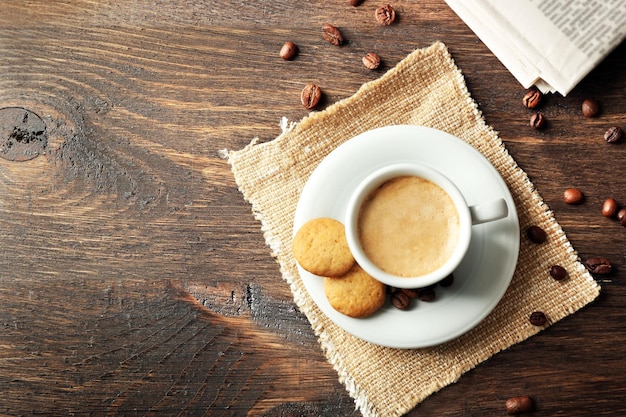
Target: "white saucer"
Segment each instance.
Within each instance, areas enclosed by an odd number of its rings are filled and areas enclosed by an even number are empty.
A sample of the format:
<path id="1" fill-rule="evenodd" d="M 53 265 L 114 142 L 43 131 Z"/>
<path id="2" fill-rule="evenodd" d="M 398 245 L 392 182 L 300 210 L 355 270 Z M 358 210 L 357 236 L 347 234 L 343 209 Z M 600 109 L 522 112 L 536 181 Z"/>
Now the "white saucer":
<path id="1" fill-rule="evenodd" d="M 354 319 L 339 313 L 330 306 L 324 293 L 322 278 L 309 273 L 298 266 L 304 285 L 317 305 L 334 323 L 355 336 L 372 343 L 393 348 L 416 348 L 437 345 L 457 337 L 474 327 L 490 313 L 504 295 L 515 270 L 519 249 L 519 223 L 513 199 L 503 179 L 486 158 L 469 144 L 447 133 L 427 127 L 402 125 L 385 127 L 363 133 L 344 143 L 329 154 L 314 171 L 304 187 L 297 206 L 294 221 L 294 232 L 310 219 L 318 217 L 330 217 L 344 222 L 346 205 L 351 193 L 362 179 L 375 170 L 391 162 L 421 161 L 434 167 L 449 177 L 460 188 L 469 206 L 503 197 L 509 206 L 509 214 L 507 218 L 473 227 L 470 248 L 461 264 L 454 273 L 455 281 L 451 287 L 436 289 L 437 298 L 431 302 L 414 301 L 410 310 L 399 311 L 389 303 L 372 316 L 362 319 Z"/>

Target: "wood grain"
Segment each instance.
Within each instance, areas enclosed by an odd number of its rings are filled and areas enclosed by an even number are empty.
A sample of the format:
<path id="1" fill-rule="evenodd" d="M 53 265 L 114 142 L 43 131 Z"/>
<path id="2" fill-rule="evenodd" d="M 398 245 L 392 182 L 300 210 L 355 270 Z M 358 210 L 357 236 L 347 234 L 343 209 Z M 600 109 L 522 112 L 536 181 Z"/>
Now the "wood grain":
<path id="1" fill-rule="evenodd" d="M 308 113 L 299 103 L 300 90 L 313 81 L 325 91 L 324 107 L 353 94 L 365 82 L 379 77 L 413 50 L 441 39 L 448 46 L 487 122 L 497 130 L 519 165 L 527 172 L 583 259 L 598 254 L 612 259 L 617 272 L 600 278 L 604 293 L 597 302 L 533 338 L 498 355 L 422 403 L 409 415 L 472 416 L 503 415 L 506 397 L 528 393 L 537 400 L 536 416 L 623 416 L 626 379 L 620 369 L 626 332 L 620 324 L 623 311 L 626 228 L 600 215 L 601 202 L 610 195 L 626 205 L 625 144 L 606 145 L 601 136 L 609 125 L 626 126 L 626 45 L 621 45 L 567 97 L 550 96 L 542 109 L 551 124 L 540 133 L 527 128 L 530 113 L 520 105 L 523 89 L 443 1 L 397 2 L 398 22 L 390 27 L 379 27 L 372 15 L 378 5 L 367 0 L 356 9 L 343 1 L 206 2 L 81 0 L 60 2 L 3 0 L 0 24 L 0 108 L 14 106 L 35 112 L 47 123 L 47 154 L 26 162 L 0 161 L 0 385 L 0 415 L 243 415 L 298 416 L 360 415 L 322 353 L 306 318 L 298 311 L 247 203 L 242 198 L 220 150 L 243 148 L 254 138 L 266 142 L 280 134 L 280 118 L 298 121 Z M 348 43 L 338 49 L 320 37 L 324 21 L 340 27 Z M 596 97 L 604 106 L 600 119 L 584 119 L 579 106 L 585 97 Z M 562 200 L 563 189 L 574 186 L 584 191 L 587 200 L 580 206 L 567 206 Z M 301 50 L 294 61 L 282 61 L 277 53 L 287 39 L 296 42 Z M 361 57 L 371 50 L 383 57 L 382 69 L 370 72 L 361 65 Z"/>

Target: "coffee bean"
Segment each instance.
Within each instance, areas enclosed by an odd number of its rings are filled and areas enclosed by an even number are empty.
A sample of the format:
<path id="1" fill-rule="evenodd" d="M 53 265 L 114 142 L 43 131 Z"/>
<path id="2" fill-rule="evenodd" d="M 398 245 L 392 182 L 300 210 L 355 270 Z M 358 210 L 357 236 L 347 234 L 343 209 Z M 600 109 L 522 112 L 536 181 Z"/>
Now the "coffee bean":
<path id="1" fill-rule="evenodd" d="M 612 265 L 609 259 L 602 257 L 593 257 L 588 259 L 585 263 L 586 268 L 593 274 L 598 274 L 602 275 L 610 273 L 612 270 Z"/>
<path id="2" fill-rule="evenodd" d="M 542 326 L 546 324 L 547 322 L 547 318 L 545 314 L 540 311 L 536 311 L 532 313 L 531 314 L 529 319 L 531 324 L 535 326 Z"/>
<path id="3" fill-rule="evenodd" d="M 618 142 L 622 139 L 623 135 L 623 130 L 618 126 L 613 126 L 606 130 L 605 135 L 604 133 L 604 138 L 607 143 L 614 143 Z"/>
<path id="4" fill-rule="evenodd" d="M 424 288 L 419 291 L 419 300 L 426 302 L 429 302 L 434 300 L 436 296 L 434 289 L 430 288 Z"/>
<path id="5" fill-rule="evenodd" d="M 530 127 L 534 129 L 539 130 L 543 128 L 545 126 L 546 122 L 545 118 L 543 114 L 539 112 L 537 112 L 532 115 L 529 122 Z"/>
<path id="6" fill-rule="evenodd" d="M 527 236 L 531 242 L 539 244 L 544 243 L 547 239 L 547 235 L 545 231 L 541 228 L 539 226 L 533 225 L 534 226 L 530 226 L 527 230 Z"/>
<path id="7" fill-rule="evenodd" d="M 355 6 L 355 7 L 360 5 L 363 1 L 364 0 L 348 0 L 348 3 L 353 6 Z"/>
<path id="8" fill-rule="evenodd" d="M 304 107 L 308 109 L 312 109 L 318 105 L 320 101 L 322 93 L 321 89 L 315 84 L 308 84 L 303 88 L 301 95 L 301 101 Z"/>
<path id="9" fill-rule="evenodd" d="M 564 191 L 564 202 L 568 204 L 580 204 L 584 200 L 584 196 L 583 194 L 579 189 L 575 188 L 569 188 Z"/>
<path id="10" fill-rule="evenodd" d="M 441 280 L 438 284 L 443 287 L 446 288 L 451 286 L 454 282 L 454 277 L 453 272 L 446 277 Z"/>
<path id="11" fill-rule="evenodd" d="M 413 299 L 418 297 L 419 295 L 419 289 L 412 289 L 402 288 L 404 289 L 399 290 L 408 296 L 408 297 Z"/>
<path id="12" fill-rule="evenodd" d="M 328 42 L 336 46 L 341 46 L 344 42 L 344 38 L 340 30 L 335 26 L 326 22 L 322 27 L 323 38 Z"/>
<path id="13" fill-rule="evenodd" d="M 279 54 L 282 59 L 287 60 L 292 60 L 296 56 L 298 52 L 298 48 L 296 44 L 294 42 L 288 41 L 282 47 Z"/>
<path id="14" fill-rule="evenodd" d="M 600 106 L 599 102 L 593 99 L 588 99 L 584 100 L 581 107 L 582 107 L 582 112 L 583 116 L 588 117 L 597 117 L 600 113 Z"/>
<path id="15" fill-rule="evenodd" d="M 372 52 L 368 52 L 362 59 L 363 65 L 367 68 L 371 70 L 375 70 L 379 67 L 381 62 L 381 58 L 376 54 Z"/>
<path id="16" fill-rule="evenodd" d="M 552 266 L 549 273 L 552 278 L 558 281 L 562 281 L 563 280 L 567 277 L 567 273 L 566 269 L 559 265 L 555 265 L 553 266 Z"/>
<path id="17" fill-rule="evenodd" d="M 618 211 L 618 205 L 615 199 L 611 198 L 609 198 L 604 201 L 602 208 L 602 215 L 608 218 L 613 218 L 611 217 L 617 216 L 616 215 Z"/>
<path id="18" fill-rule="evenodd" d="M 508 414 L 513 415 L 530 412 L 534 410 L 534 402 L 532 398 L 528 396 L 515 396 L 517 397 L 512 397 L 506 400 L 505 406 Z"/>
<path id="19" fill-rule="evenodd" d="M 389 3 L 383 6 L 376 9 L 375 14 L 376 20 L 382 25 L 386 26 L 390 25 L 395 21 L 396 15 L 395 10 Z"/>
<path id="20" fill-rule="evenodd" d="M 391 299 L 391 303 L 397 308 L 401 310 L 405 310 L 409 306 L 410 302 L 410 298 L 408 295 L 401 291 L 396 291 L 392 294 Z"/>
<path id="21" fill-rule="evenodd" d="M 543 98 L 543 94 L 539 90 L 535 88 L 530 88 L 532 89 L 527 90 L 526 94 L 523 96 L 522 101 L 524 106 L 530 109 L 537 108 L 541 102 Z"/>
<path id="22" fill-rule="evenodd" d="M 626 221 L 626 208 L 623 208 L 619 210 L 616 215 L 617 219 L 622 225 L 626 225 L 625 223 Z"/>

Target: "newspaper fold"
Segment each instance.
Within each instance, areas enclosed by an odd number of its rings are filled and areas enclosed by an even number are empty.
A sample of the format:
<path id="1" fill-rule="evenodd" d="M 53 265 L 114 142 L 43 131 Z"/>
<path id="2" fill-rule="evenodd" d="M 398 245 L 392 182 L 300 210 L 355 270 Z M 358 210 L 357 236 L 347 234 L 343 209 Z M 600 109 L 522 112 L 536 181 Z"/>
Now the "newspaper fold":
<path id="1" fill-rule="evenodd" d="M 596 66 L 616 47 L 626 38 L 626 0 L 524 0 L 512 1 L 490 0 L 444 0 L 451 8 L 485 44 L 525 88 L 535 86 L 543 92 L 558 92 L 565 96 Z"/>

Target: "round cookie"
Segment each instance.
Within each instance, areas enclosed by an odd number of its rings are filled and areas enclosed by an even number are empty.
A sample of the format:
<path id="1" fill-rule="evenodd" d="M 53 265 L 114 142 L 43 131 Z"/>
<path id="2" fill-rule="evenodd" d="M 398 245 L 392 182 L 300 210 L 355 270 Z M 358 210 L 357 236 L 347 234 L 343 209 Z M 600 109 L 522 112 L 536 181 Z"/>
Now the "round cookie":
<path id="1" fill-rule="evenodd" d="M 356 262 L 349 272 L 341 278 L 324 278 L 324 291 L 331 306 L 336 310 L 341 313 L 354 318 L 364 318 L 374 313 L 384 305 L 386 298 L 386 288 L 384 284 L 374 279 L 362 269 Z"/>
<path id="2" fill-rule="evenodd" d="M 337 220 L 330 218 L 315 218 L 305 223 L 295 234 L 292 247 L 294 256 L 302 268 L 316 275 L 327 277 L 340 277 L 348 272 L 355 262 L 354 258 L 349 248 L 346 238 L 344 225 Z"/>

